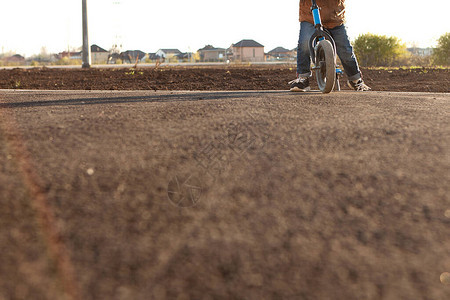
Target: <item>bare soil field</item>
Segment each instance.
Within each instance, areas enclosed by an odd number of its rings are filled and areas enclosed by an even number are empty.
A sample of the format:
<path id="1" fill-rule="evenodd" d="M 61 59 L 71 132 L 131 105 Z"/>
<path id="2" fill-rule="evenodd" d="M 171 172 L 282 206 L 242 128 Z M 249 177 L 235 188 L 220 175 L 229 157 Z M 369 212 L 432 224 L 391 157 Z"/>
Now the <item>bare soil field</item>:
<path id="1" fill-rule="evenodd" d="M 279 91 L 44 91 L 0 90 L 0 299 L 128 300 L 167 299 L 346 299 L 414 299 L 447 300 L 450 294 L 450 159 L 450 96 L 444 93 L 344 92 L 327 94 Z M 17 80 L 22 88 L 63 89 L 98 88 L 186 89 L 229 88 L 283 88 L 294 72 L 281 69 L 187 69 L 133 70 L 68 70 L 37 69 L 1 71 L 3 88 Z M 390 89 L 400 88 L 400 82 L 409 88 L 447 89 L 435 84 L 436 79 L 448 78 L 448 71 L 430 70 L 424 74 L 402 71 L 374 76 L 367 70 L 366 77 L 375 89 L 387 88 L 377 81 L 392 75 Z"/>
<path id="2" fill-rule="evenodd" d="M 217 90 L 284 90 L 288 88 L 287 82 L 295 78 L 295 66 L 248 66 L 224 65 L 225 66 L 201 67 L 191 67 L 127 68 L 110 69 L 112 68 L 70 69 L 44 68 L 0 70 L 0 89 L 38 89 L 61 90 Z M 362 69 L 363 75 L 367 84 L 377 91 L 433 92 L 450 92 L 450 69 L 416 68 L 407 69 Z M 341 85 L 344 90 L 349 88 L 345 83 L 345 79 L 341 79 Z M 315 81 L 312 79 L 312 88 L 316 89 Z"/>

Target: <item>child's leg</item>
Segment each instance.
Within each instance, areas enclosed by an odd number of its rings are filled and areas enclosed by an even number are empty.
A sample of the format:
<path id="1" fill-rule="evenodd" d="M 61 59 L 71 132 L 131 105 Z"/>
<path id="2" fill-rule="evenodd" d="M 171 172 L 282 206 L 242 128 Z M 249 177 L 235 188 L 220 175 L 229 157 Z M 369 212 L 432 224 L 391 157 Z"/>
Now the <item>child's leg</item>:
<path id="1" fill-rule="evenodd" d="M 348 38 L 346 29 L 345 25 L 341 25 L 329 30 L 336 44 L 337 55 L 338 55 L 342 63 L 345 72 L 347 76 L 350 81 L 356 80 L 361 78 L 361 74 L 356 57 L 353 51 L 353 49 Z"/>
<path id="2" fill-rule="evenodd" d="M 306 22 L 300 22 L 300 31 L 298 43 L 297 54 L 297 76 L 302 77 L 312 77 L 311 68 L 311 62 L 309 48 L 309 41 L 312 35 L 316 31 L 312 23 Z"/>

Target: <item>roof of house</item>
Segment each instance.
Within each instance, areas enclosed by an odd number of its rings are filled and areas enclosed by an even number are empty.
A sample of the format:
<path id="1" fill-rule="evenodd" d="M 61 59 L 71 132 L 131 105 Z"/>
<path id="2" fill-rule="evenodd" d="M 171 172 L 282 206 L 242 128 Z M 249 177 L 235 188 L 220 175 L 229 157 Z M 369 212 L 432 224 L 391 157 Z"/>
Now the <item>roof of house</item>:
<path id="1" fill-rule="evenodd" d="M 145 52 L 144 52 L 140 50 L 128 50 L 124 51 L 121 53 L 133 55 L 135 56 L 136 54 L 141 55 L 145 55 Z"/>
<path id="2" fill-rule="evenodd" d="M 180 50 L 176 49 L 159 49 L 163 52 L 167 54 L 178 54 L 183 53 Z"/>
<path id="3" fill-rule="evenodd" d="M 206 46 L 198 50 L 199 51 L 223 51 L 226 49 L 222 48 L 218 48 L 214 47 L 211 45 L 206 45 Z"/>
<path id="4" fill-rule="evenodd" d="M 82 51 L 78 51 L 72 52 L 63 51 L 56 55 L 61 58 L 66 57 L 77 57 L 82 55 Z"/>
<path id="5" fill-rule="evenodd" d="M 140 50 L 127 50 L 120 53 L 121 57 L 125 58 L 126 59 L 134 59 L 136 58 L 141 59 L 145 57 L 146 53 Z"/>
<path id="6" fill-rule="evenodd" d="M 264 47 L 264 46 L 257 42 L 253 40 L 248 39 L 244 39 L 237 43 L 233 44 L 233 47 Z"/>
<path id="7" fill-rule="evenodd" d="M 277 47 L 267 53 L 271 54 L 282 53 L 284 53 L 292 51 L 282 47 Z"/>
<path id="8" fill-rule="evenodd" d="M 6 57 L 5 60 L 8 61 L 21 61 L 26 59 L 21 55 L 20 54 L 16 54 L 9 57 Z"/>
<path id="9" fill-rule="evenodd" d="M 94 44 L 92 45 L 91 46 L 91 52 L 108 52 L 108 51 L 102 48 L 95 44 Z"/>

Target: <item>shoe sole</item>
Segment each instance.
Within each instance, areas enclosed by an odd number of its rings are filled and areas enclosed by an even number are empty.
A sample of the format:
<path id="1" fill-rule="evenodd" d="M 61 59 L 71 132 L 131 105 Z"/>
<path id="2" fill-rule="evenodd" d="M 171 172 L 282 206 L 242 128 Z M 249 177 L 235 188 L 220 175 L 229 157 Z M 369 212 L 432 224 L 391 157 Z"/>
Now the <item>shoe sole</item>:
<path id="1" fill-rule="evenodd" d="M 309 87 L 307 87 L 303 89 L 301 89 L 297 87 L 294 87 L 289 90 L 292 92 L 306 92 L 311 90 L 311 88 Z"/>

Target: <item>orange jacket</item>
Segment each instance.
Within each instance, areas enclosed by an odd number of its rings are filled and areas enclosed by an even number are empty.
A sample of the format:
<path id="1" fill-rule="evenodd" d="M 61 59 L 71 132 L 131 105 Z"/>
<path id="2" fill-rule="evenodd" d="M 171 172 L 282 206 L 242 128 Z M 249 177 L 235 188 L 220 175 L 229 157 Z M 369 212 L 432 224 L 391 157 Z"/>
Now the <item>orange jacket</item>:
<path id="1" fill-rule="evenodd" d="M 316 0 L 317 4 L 320 8 L 320 12 L 322 23 L 325 28 L 333 28 L 340 25 L 344 24 L 345 20 L 345 0 Z M 314 22 L 311 10 L 311 0 L 300 0 L 299 17 L 300 22 L 305 21 L 309 22 L 314 24 Z"/>

